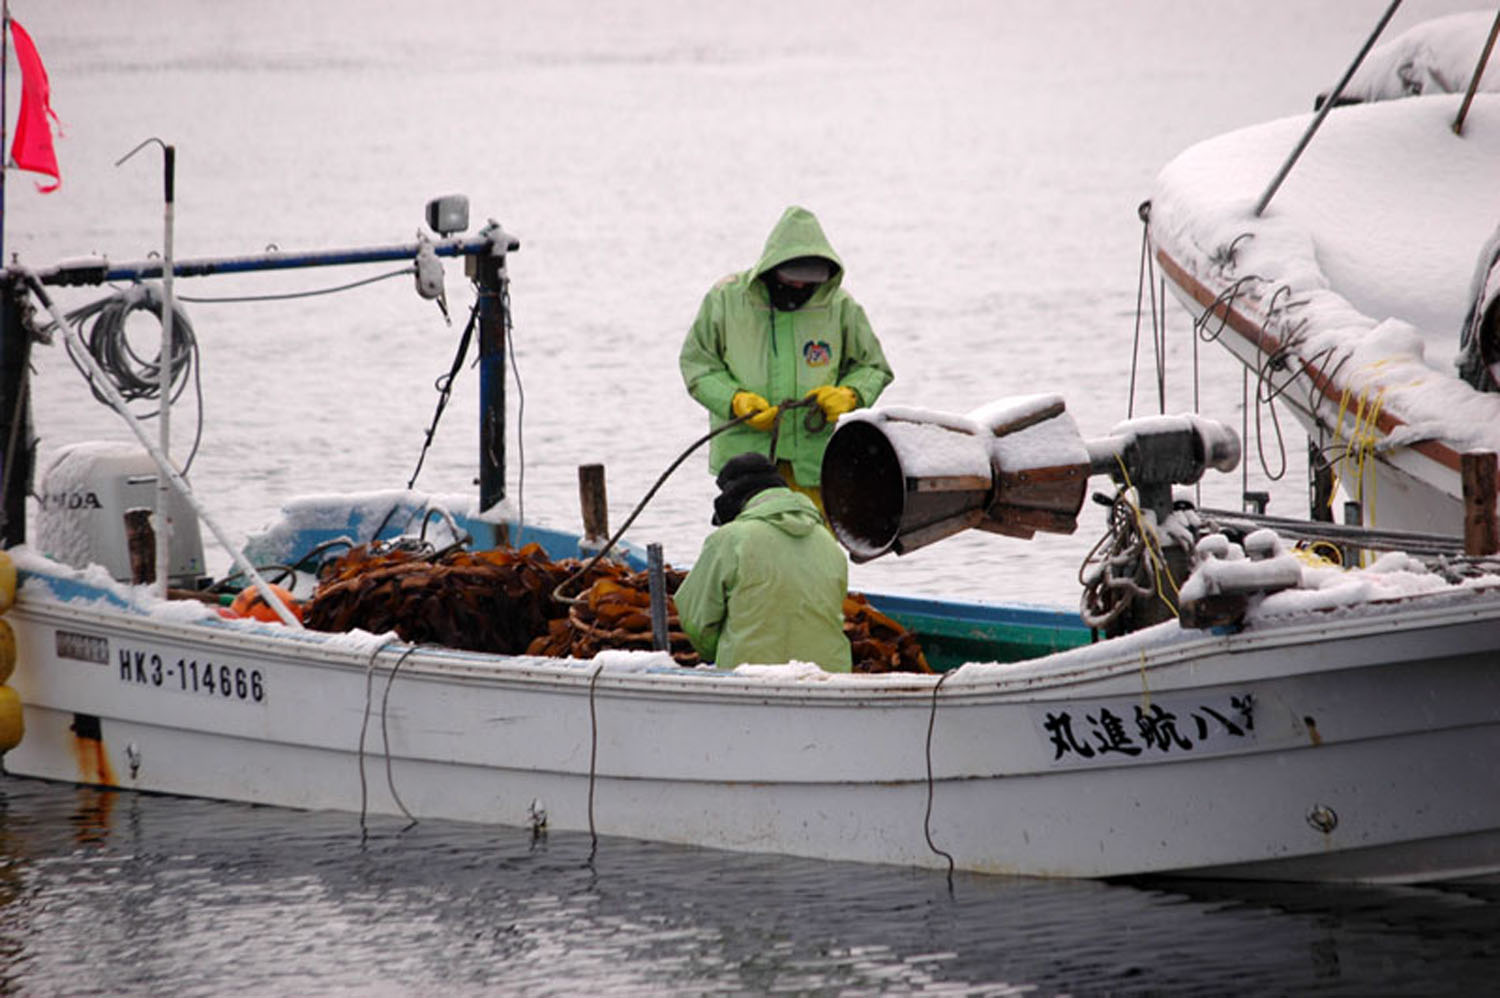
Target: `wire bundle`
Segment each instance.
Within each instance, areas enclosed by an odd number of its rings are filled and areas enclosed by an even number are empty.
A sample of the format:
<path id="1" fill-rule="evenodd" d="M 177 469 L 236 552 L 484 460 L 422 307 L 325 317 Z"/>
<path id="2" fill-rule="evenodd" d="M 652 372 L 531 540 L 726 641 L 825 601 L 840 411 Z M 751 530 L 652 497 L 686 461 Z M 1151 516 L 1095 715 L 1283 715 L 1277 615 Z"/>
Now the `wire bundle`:
<path id="1" fill-rule="evenodd" d="M 161 322 L 165 311 L 164 295 L 159 284 L 137 283 L 68 313 L 65 318 L 74 325 L 93 359 L 127 403 L 145 400 L 160 402 L 162 353 L 159 339 L 155 356 L 142 355 L 132 344 L 126 328 L 131 313 L 146 310 Z M 175 404 L 185 389 L 191 374 L 198 400 L 198 422 L 193 447 L 183 471 L 190 467 L 201 436 L 202 403 L 197 341 L 190 320 L 175 300 L 172 307 L 172 330 L 170 354 L 171 381 L 169 403 Z M 65 340 L 70 359 L 87 381 L 96 400 L 109 404 L 70 341 Z M 138 415 L 146 420 L 161 414 L 160 404 L 156 409 Z"/>

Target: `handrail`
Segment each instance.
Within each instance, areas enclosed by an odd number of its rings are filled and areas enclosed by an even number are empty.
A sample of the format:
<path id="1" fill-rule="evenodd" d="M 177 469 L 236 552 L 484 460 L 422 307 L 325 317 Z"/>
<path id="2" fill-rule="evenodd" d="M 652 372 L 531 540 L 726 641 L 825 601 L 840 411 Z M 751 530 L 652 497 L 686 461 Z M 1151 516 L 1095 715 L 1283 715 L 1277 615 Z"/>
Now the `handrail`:
<path id="1" fill-rule="evenodd" d="M 1272 529 L 1284 536 L 1299 540 L 1329 540 L 1356 544 L 1361 547 L 1382 550 L 1405 551 L 1414 555 L 1463 555 L 1465 542 L 1462 537 L 1402 531 L 1383 530 L 1321 521 L 1313 521 L 1202 507 L 1197 511 L 1202 517 L 1219 525 L 1264 527 Z"/>
<path id="2" fill-rule="evenodd" d="M 175 277 L 186 277 L 372 263 L 413 259 L 421 246 L 420 241 L 399 244 L 318 251 L 272 252 L 253 255 L 176 260 L 171 271 Z M 45 286 L 96 285 L 111 281 L 154 279 L 163 277 L 164 263 L 160 258 L 112 265 L 104 256 L 64 262 L 29 272 Z M 519 241 L 496 227 L 492 235 L 488 229 L 473 237 L 452 237 L 433 241 L 431 245 L 438 256 L 457 257 L 486 255 L 498 249 L 507 253 L 519 249 Z M 0 274 L 6 278 L 20 277 L 23 272 L 19 267 L 6 267 Z M 503 248 L 497 245 L 498 237 L 506 239 Z"/>
<path id="3" fill-rule="evenodd" d="M 1453 124 L 1452 129 L 1456 135 L 1462 135 L 1464 123 L 1500 31 L 1500 8 L 1497 8 L 1496 16 L 1470 81 L 1462 104 Z"/>
<path id="4" fill-rule="evenodd" d="M 1255 217 L 1261 216 L 1272 198 L 1328 114 L 1337 103 L 1345 87 L 1400 5 L 1401 0 L 1393 0 L 1384 15 L 1340 80 L 1328 96 L 1294 149 L 1258 201 L 1253 211 Z"/>

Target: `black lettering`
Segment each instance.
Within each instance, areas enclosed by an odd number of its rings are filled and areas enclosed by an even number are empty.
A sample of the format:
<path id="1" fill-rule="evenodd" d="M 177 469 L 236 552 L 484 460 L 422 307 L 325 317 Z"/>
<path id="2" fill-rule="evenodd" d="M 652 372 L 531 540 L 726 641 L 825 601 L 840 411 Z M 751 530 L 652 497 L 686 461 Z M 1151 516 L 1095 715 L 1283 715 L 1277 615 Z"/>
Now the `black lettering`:
<path id="1" fill-rule="evenodd" d="M 1138 705 L 1135 708 L 1135 720 L 1141 739 L 1147 747 L 1154 747 L 1163 752 L 1168 752 L 1174 746 L 1182 750 L 1191 750 L 1192 744 L 1179 733 L 1176 726 L 1177 720 L 1176 715 L 1163 709 L 1160 704 L 1153 704 L 1149 712 Z"/>
<path id="2" fill-rule="evenodd" d="M 1142 748 L 1135 744 L 1126 730 L 1123 719 L 1107 709 L 1101 709 L 1097 718 L 1093 715 L 1085 715 L 1089 722 L 1100 753 L 1117 752 L 1132 756 L 1140 755 Z"/>
<path id="3" fill-rule="evenodd" d="M 145 667 L 146 656 L 144 652 L 134 652 L 134 680 L 139 683 L 144 684 L 147 682 Z"/>
<path id="4" fill-rule="evenodd" d="M 122 648 L 119 653 L 121 674 L 120 679 L 129 683 L 132 677 L 131 672 L 131 653 L 126 649 Z"/>
<path id="5" fill-rule="evenodd" d="M 1199 706 L 1201 710 L 1217 720 L 1230 735 L 1243 737 L 1245 733 L 1243 729 L 1219 712 L 1207 706 Z M 1206 723 L 1199 719 L 1200 732 L 1207 728 Z M 1200 733 L 1200 739 L 1204 736 Z"/>
<path id="6" fill-rule="evenodd" d="M 1079 743 L 1072 730 L 1070 714 L 1066 711 L 1059 714 L 1048 713 L 1043 726 L 1049 735 L 1055 750 L 1054 761 L 1061 758 L 1070 751 L 1084 758 L 1092 758 L 1095 754 L 1094 750 L 1085 743 Z"/>
<path id="7" fill-rule="evenodd" d="M 162 661 L 159 654 L 151 654 L 151 662 L 153 667 L 151 675 L 152 685 L 157 686 L 162 686 L 163 674 Z"/>

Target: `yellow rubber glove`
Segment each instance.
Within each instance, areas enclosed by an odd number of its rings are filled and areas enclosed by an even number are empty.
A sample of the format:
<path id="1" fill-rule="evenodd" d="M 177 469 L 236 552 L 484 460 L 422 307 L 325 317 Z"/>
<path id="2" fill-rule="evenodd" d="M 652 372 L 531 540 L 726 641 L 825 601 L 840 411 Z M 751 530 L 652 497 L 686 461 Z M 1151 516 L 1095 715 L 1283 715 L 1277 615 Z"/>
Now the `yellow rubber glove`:
<path id="1" fill-rule="evenodd" d="M 806 394 L 813 397 L 831 423 L 836 421 L 840 416 L 857 408 L 860 404 L 859 396 L 853 388 L 845 386 L 829 386 L 818 386 Z"/>
<path id="2" fill-rule="evenodd" d="M 733 397 L 731 403 L 732 412 L 737 418 L 753 413 L 745 424 L 757 430 L 768 432 L 773 428 L 777 416 L 778 408 L 772 405 L 763 397 L 750 391 L 739 391 Z"/>

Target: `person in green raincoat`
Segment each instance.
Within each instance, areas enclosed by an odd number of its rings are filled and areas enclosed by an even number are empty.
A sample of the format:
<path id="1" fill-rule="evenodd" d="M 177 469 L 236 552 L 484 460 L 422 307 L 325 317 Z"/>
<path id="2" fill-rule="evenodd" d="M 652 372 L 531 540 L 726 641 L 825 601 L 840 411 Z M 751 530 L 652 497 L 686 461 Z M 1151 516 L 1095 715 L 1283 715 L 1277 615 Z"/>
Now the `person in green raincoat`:
<path id="1" fill-rule="evenodd" d="M 842 286 L 844 268 L 813 213 L 796 205 L 787 209 L 769 235 L 759 259 L 751 269 L 723 278 L 706 294 L 681 349 L 679 364 L 689 394 L 709 411 L 711 429 L 748 414 L 748 420 L 713 437 L 710 447 L 710 471 L 717 474 L 733 456 L 752 451 L 770 456 L 789 485 L 813 498 L 820 508 L 821 458 L 838 417 L 859 407 L 872 405 L 894 376 L 864 310 Z M 821 411 L 810 427 L 807 408 L 779 412 L 781 404 L 809 397 Z"/>
<path id="2" fill-rule="evenodd" d="M 749 452 L 729 460 L 716 479 L 721 491 L 715 502 L 714 531 L 705 541 L 697 560 L 673 597 L 681 625 L 702 658 L 726 669 L 745 663 L 776 664 L 794 661 L 811 662 L 830 672 L 851 671 L 851 645 L 843 630 L 848 564 L 811 499 L 790 489 L 767 457 Z"/>

